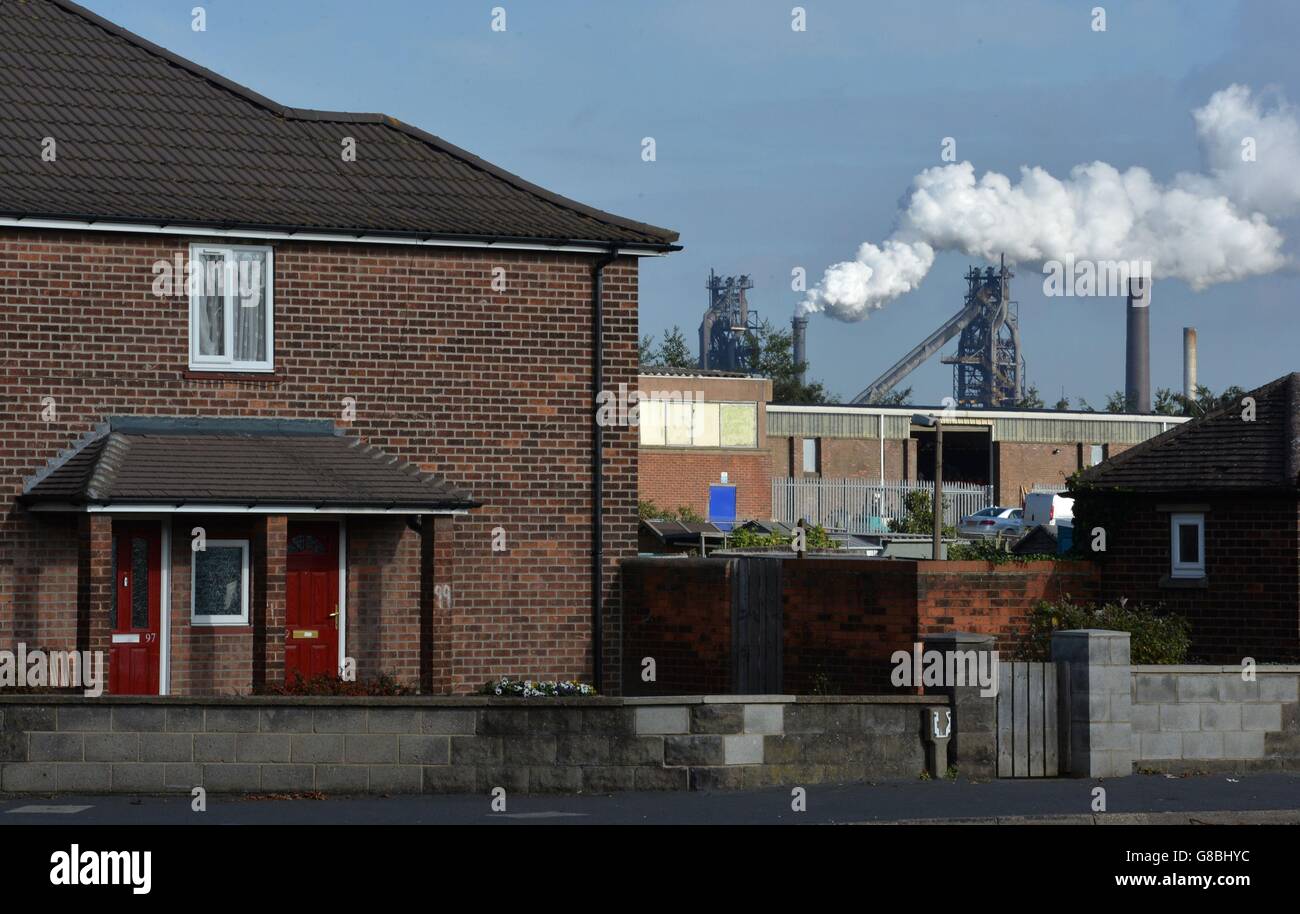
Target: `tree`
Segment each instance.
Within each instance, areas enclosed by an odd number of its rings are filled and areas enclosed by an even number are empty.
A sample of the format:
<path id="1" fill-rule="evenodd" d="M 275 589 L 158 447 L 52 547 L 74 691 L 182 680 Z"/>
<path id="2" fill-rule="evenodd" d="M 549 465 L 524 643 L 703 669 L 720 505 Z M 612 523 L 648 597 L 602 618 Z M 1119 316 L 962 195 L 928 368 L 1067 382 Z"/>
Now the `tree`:
<path id="1" fill-rule="evenodd" d="M 799 374 L 808 366 L 794 363 L 791 331 L 776 329 L 765 319 L 756 331 L 747 334 L 750 352 L 744 369 L 771 379 L 773 383 L 773 401 L 780 403 L 798 403 L 805 404 L 830 402 L 831 398 L 821 383 L 800 383 Z"/>
<path id="2" fill-rule="evenodd" d="M 1071 407 L 1071 402 L 1068 396 L 1065 395 L 1064 390 L 1062 390 L 1061 398 L 1056 402 L 1054 409 L 1058 411 L 1068 411 Z"/>
<path id="3" fill-rule="evenodd" d="M 654 345 L 654 335 L 642 335 L 639 341 L 639 363 L 641 367 L 646 368 L 656 367 L 656 361 L 657 355 Z"/>
<path id="4" fill-rule="evenodd" d="M 1152 413 L 1159 415 L 1176 416 L 1186 415 L 1186 402 L 1184 397 L 1168 388 L 1158 388 L 1155 393 Z"/>
<path id="5" fill-rule="evenodd" d="M 671 330 L 667 331 L 657 353 L 656 362 L 659 367 L 671 369 L 690 369 L 698 367 L 698 359 L 693 355 L 684 335 L 679 326 L 674 325 Z"/>
<path id="6" fill-rule="evenodd" d="M 887 392 L 878 396 L 872 401 L 873 405 L 884 406 L 898 406 L 909 405 L 912 400 L 912 396 L 913 388 L 909 386 L 901 391 L 894 388 L 892 388 Z"/>
<path id="7" fill-rule="evenodd" d="M 1107 396 L 1106 402 L 1104 408 L 1106 412 L 1116 414 L 1127 412 L 1127 401 L 1124 391 L 1114 391 Z"/>
<path id="8" fill-rule="evenodd" d="M 1031 384 L 1022 394 L 1021 398 L 1015 405 L 1020 408 L 1035 409 L 1044 409 L 1045 405 L 1036 386 Z"/>

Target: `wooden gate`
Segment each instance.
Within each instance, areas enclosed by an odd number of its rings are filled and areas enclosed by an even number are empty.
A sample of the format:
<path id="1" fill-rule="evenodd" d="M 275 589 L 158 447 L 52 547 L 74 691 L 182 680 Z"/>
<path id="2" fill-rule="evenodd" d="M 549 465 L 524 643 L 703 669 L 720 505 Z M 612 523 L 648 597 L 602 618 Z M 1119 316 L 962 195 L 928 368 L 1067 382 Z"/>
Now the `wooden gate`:
<path id="1" fill-rule="evenodd" d="M 783 690 L 783 615 L 781 603 L 781 571 L 783 560 L 778 558 L 743 557 L 732 560 L 732 694 L 780 694 Z"/>
<path id="2" fill-rule="evenodd" d="M 1060 722 L 1068 719 L 1068 666 L 1039 662 L 1000 662 L 997 702 L 997 772 L 999 777 L 1055 777 L 1068 771 L 1068 762 L 1062 751 Z"/>

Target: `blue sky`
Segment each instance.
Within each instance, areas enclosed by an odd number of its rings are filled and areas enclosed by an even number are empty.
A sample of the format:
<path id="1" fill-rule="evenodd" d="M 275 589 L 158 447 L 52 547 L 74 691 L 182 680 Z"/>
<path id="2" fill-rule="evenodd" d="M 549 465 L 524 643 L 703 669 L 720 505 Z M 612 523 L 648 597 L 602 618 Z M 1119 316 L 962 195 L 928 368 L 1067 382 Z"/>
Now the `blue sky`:
<path id="1" fill-rule="evenodd" d="M 1231 82 L 1300 100 L 1300 5 L 1282 0 L 1235 2 L 1002 0 L 806 2 L 807 31 L 791 31 L 791 2 L 712 0 L 655 3 L 599 0 L 402 0 L 282 2 L 255 0 L 83 0 L 94 12 L 287 105 L 338 110 L 382 111 L 408 121 L 544 186 L 598 207 L 680 231 L 684 252 L 642 262 L 641 331 L 656 334 L 677 323 L 693 340 L 705 302 L 708 269 L 753 275 L 751 303 L 773 322 L 787 323 L 800 296 L 790 289 L 790 270 L 801 265 L 812 281 L 866 241 L 883 241 L 914 174 L 939 162 L 941 140 L 954 136 L 959 159 L 1014 176 L 1022 165 L 1040 165 L 1057 175 L 1091 160 L 1149 168 L 1159 180 L 1200 165 L 1190 111 Z M 1200 380 L 1217 391 L 1230 384 L 1252 387 L 1300 366 L 1293 352 L 1296 272 L 1288 270 L 1195 293 L 1176 279 L 1156 286 L 1151 315 L 1153 386 L 1181 386 L 1181 327 L 1200 330 Z M 1123 384 L 1123 300 L 1045 298 L 1037 265 L 1025 265 L 1015 283 L 1028 378 L 1050 403 L 1062 392 L 1098 403 Z M 813 315 L 809 334 L 810 374 L 847 400 L 960 307 L 968 257 L 944 252 L 921 287 L 856 324 Z M 952 391 L 951 369 L 935 359 L 908 377 L 917 402 L 935 403 Z M 1092 31 L 1090 10 L 1100 2 L 1107 9 L 1107 31 Z M 207 31 L 192 32 L 190 10 L 201 3 L 207 11 Z M 1300 223 L 1278 221 L 1294 258 Z M 506 9 L 506 32 L 490 30 L 493 6 Z M 656 139 L 657 161 L 641 161 L 641 139 Z"/>

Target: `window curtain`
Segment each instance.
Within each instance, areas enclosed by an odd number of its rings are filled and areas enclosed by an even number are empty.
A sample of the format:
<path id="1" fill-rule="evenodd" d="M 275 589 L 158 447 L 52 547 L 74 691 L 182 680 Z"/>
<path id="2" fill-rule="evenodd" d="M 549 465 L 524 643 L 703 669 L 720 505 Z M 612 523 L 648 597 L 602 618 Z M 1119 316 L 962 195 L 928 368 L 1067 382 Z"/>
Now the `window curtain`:
<path id="1" fill-rule="evenodd" d="M 267 344 L 266 335 L 266 266 L 264 252 L 236 252 L 236 285 L 234 297 L 236 305 L 234 312 L 235 360 L 260 362 L 266 359 Z"/>
<path id="2" fill-rule="evenodd" d="M 197 281 L 201 283 L 201 316 L 199 330 L 199 354 L 207 356 L 225 356 L 225 257 L 219 253 L 203 253 L 201 261 L 201 275 Z"/>

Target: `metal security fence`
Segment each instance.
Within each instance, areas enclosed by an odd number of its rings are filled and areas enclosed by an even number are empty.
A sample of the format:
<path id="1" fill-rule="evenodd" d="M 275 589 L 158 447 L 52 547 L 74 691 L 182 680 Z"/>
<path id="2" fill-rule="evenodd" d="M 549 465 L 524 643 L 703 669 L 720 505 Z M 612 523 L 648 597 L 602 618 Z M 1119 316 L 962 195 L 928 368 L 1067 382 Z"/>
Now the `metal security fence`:
<path id="1" fill-rule="evenodd" d="M 852 533 L 868 533 L 887 532 L 887 520 L 905 516 L 905 499 L 910 492 L 921 491 L 933 499 L 933 483 L 903 481 L 875 483 L 859 479 L 806 479 L 778 478 L 772 480 L 772 502 L 774 519 L 788 523 L 800 520 L 831 530 Z M 967 483 L 945 483 L 943 487 L 945 523 L 955 525 L 960 518 L 992 505 L 993 487 Z"/>

